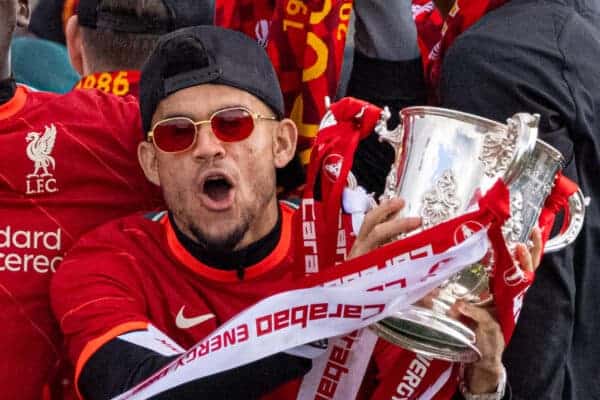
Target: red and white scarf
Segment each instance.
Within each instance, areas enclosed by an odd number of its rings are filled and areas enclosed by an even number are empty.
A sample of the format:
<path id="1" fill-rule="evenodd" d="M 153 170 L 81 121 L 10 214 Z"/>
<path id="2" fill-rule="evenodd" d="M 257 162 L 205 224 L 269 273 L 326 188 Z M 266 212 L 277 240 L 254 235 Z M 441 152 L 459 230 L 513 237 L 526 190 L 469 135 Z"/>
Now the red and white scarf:
<path id="1" fill-rule="evenodd" d="M 303 233 L 297 243 L 297 252 L 304 261 L 304 268 L 297 272 L 301 275 L 309 275 L 322 272 L 323 267 L 344 261 L 347 253 L 353 244 L 352 223 L 352 216 L 342 212 L 342 196 L 353 161 L 355 152 L 359 142 L 371 133 L 381 115 L 381 109 L 364 101 L 346 97 L 333 105 L 323 119 L 317 140 L 313 149 L 307 173 L 307 179 L 299 211 L 296 215 L 296 230 Z M 315 198 L 316 184 L 320 184 L 320 199 Z"/>

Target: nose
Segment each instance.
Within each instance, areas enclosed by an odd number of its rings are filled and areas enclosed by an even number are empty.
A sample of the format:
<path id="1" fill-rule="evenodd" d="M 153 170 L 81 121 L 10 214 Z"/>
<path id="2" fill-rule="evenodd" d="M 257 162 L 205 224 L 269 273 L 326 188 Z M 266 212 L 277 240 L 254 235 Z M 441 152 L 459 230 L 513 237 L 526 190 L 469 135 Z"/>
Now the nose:
<path id="1" fill-rule="evenodd" d="M 197 127 L 197 136 L 192 152 L 194 158 L 203 159 L 214 159 L 223 158 L 226 152 L 222 142 L 215 136 L 211 129 L 210 124 L 203 124 Z"/>

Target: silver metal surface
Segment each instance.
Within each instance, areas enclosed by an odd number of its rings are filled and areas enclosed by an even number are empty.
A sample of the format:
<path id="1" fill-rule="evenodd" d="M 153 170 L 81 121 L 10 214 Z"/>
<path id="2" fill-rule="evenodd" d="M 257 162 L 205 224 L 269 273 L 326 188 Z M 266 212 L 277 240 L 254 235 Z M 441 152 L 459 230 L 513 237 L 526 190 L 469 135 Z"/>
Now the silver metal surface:
<path id="1" fill-rule="evenodd" d="M 401 123 L 397 129 L 391 132 L 382 127 L 378 128 L 381 140 L 391 143 L 396 152 L 396 158 L 388 178 L 384 197 L 402 197 L 406 203 L 402 216 L 418 216 L 423 218 L 423 229 L 466 212 L 501 177 L 508 185 L 522 170 L 528 154 L 533 150 L 537 136 L 538 116 L 523 113 L 514 115 L 506 125 L 480 117 L 447 109 L 428 107 L 410 107 L 400 111 Z"/>
<path id="2" fill-rule="evenodd" d="M 450 110 L 431 107 L 413 107 L 400 110 L 400 126 L 394 131 L 388 131 L 383 117 L 376 130 L 382 140 L 392 145 L 396 153 L 395 161 L 386 180 L 386 187 L 382 198 L 402 197 L 405 201 L 402 216 L 418 216 L 422 218 L 424 229 L 470 211 L 482 195 L 501 177 L 509 185 L 521 177 L 536 143 L 539 116 L 521 113 L 510 118 L 506 125 L 473 115 Z M 487 265 L 477 264 L 467 268 L 447 281 L 441 288 L 432 310 L 414 306 L 378 323 L 372 328 L 383 338 L 415 352 L 446 360 L 468 362 L 477 360 L 479 355 L 474 344 L 475 335 L 467 326 L 445 315 L 449 308 L 458 298 L 475 303 L 483 303 L 490 298 Z"/>
<path id="3" fill-rule="evenodd" d="M 532 230 L 536 225 L 544 203 L 551 191 L 556 175 L 562 168 L 564 160 L 560 152 L 541 140 L 538 139 L 531 155 L 527 160 L 521 173 L 510 183 L 509 187 L 511 198 L 511 216 L 503 228 L 503 233 L 509 245 L 513 245 L 517 243 L 524 243 L 528 240 Z"/>
<path id="4" fill-rule="evenodd" d="M 537 224 L 543 206 L 552 189 L 556 175 L 563 167 L 565 162 L 560 152 L 556 149 L 539 138 L 532 153 L 521 172 L 509 186 L 511 197 L 511 216 L 502 229 L 509 245 L 527 242 L 533 229 Z M 565 232 L 550 239 L 546 244 L 543 252 L 548 253 L 558 251 L 569 245 L 575 240 L 583 225 L 585 214 L 584 198 L 582 192 L 579 190 L 570 197 L 567 211 L 569 219 L 569 224 Z"/>
<path id="5" fill-rule="evenodd" d="M 442 343 L 438 341 L 432 341 L 422 337 L 414 336 L 404 333 L 399 333 L 396 329 L 391 327 L 387 323 L 380 322 L 369 327 L 379 336 L 389 342 L 410 350 L 418 354 L 433 358 L 445 360 L 451 362 L 461 362 L 468 363 L 478 361 L 481 357 L 481 353 L 472 341 L 465 337 L 448 332 L 449 343 Z M 396 317 L 391 317 L 386 320 L 396 320 Z M 461 343 L 458 346 L 451 344 L 455 342 Z M 442 327 L 441 332 L 446 329 Z"/>

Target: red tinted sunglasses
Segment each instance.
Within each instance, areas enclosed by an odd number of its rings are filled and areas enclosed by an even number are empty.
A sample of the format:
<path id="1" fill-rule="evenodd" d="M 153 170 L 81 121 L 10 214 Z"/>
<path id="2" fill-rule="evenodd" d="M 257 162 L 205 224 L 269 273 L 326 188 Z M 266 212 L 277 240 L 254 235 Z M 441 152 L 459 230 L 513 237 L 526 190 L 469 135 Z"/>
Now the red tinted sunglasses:
<path id="1" fill-rule="evenodd" d="M 157 122 L 148 134 L 148 141 L 152 141 L 158 149 L 164 152 L 173 153 L 182 152 L 191 148 L 195 143 L 198 132 L 198 127 L 204 124 L 210 124 L 212 131 L 218 139 L 224 142 L 234 142 L 243 140 L 250 136 L 254 129 L 254 120 L 268 120 L 277 121 L 276 117 L 266 117 L 251 111 L 243 107 L 232 107 L 216 111 L 206 120 L 196 122 L 189 118 L 185 117 L 178 117 L 170 118 Z"/>

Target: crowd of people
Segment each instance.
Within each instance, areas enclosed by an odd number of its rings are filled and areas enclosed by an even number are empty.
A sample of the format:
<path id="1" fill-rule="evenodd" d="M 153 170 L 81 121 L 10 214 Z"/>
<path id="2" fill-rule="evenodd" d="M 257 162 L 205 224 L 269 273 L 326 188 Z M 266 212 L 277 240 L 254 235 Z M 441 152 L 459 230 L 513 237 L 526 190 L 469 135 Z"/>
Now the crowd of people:
<path id="1" fill-rule="evenodd" d="M 38 0 L 0 0 L 0 141 L 7 150 L 0 165 L 0 319 L 5 332 L 0 348 L 0 399 L 112 399 L 175 365 L 187 356 L 186 352 L 236 315 L 270 295 L 293 288 L 298 278 L 294 268 L 302 262 L 298 244 L 311 230 L 295 223 L 306 210 L 302 197 L 314 144 L 319 142 L 319 122 L 328 110 L 324 97 L 352 96 L 362 108 L 353 121 L 360 133 L 350 170 L 359 185 L 378 199 L 395 153 L 372 132 L 369 123 L 384 105 L 392 110 L 389 127 L 397 125 L 399 109 L 426 104 L 467 112 L 501 122 L 519 111 L 540 114 L 539 137 L 558 149 L 566 160 L 562 171 L 590 197 L 583 229 L 575 243 L 560 252 L 542 256 L 542 234 L 534 228 L 530 244 L 517 244 L 513 257 L 521 270 L 536 277 L 526 294 L 515 331 L 508 342 L 494 305 L 481 307 L 459 300 L 450 312 L 473 328 L 481 358 L 474 363 L 450 363 L 411 353 L 372 335 L 353 332 L 344 340 L 364 344 L 339 354 L 332 340 L 320 351 L 294 348 L 163 389 L 155 399 L 488 399 L 600 399 L 600 346 L 597 342 L 600 274 L 592 263 L 600 248 L 600 186 L 593 181 L 600 159 L 600 8 L 594 0 L 359 0 L 258 0 Z M 367 213 L 359 230 L 347 229 L 336 241 L 349 244 L 346 260 L 368 256 L 400 235 L 421 228 L 420 218 L 398 217 L 404 205 L 402 198 L 384 201 Z M 313 379 L 324 350 L 341 358 L 364 359 L 363 369 L 336 380 L 342 390 Z M 342 114 L 326 117 L 320 128 L 342 122 Z M 330 198 L 319 181 L 315 198 Z"/>

